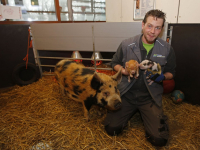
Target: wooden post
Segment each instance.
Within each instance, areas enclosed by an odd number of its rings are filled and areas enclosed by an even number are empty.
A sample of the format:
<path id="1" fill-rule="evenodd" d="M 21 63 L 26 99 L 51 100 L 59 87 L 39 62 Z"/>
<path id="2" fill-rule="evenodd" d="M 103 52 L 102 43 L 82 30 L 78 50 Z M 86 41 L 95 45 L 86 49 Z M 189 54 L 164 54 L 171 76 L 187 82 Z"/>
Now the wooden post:
<path id="1" fill-rule="evenodd" d="M 61 22 L 60 11 L 59 0 L 54 0 L 55 6 L 56 15 L 58 23 L 59 22 Z"/>
<path id="2" fill-rule="evenodd" d="M 6 0 L 1 0 L 2 4 L 5 5 L 6 5 Z"/>

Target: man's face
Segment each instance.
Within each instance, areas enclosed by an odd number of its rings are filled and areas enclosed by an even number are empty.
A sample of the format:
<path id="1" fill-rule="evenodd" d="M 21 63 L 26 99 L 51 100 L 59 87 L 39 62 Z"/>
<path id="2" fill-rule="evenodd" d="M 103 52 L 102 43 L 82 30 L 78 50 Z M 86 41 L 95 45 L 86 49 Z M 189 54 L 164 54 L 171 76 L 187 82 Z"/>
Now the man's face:
<path id="1" fill-rule="evenodd" d="M 142 28 L 143 34 L 142 41 L 147 44 L 153 44 L 155 40 L 159 35 L 161 32 L 162 31 L 163 19 L 157 18 L 150 16 L 147 18 L 146 24 L 145 22 L 145 25 L 143 21 L 142 24 Z"/>

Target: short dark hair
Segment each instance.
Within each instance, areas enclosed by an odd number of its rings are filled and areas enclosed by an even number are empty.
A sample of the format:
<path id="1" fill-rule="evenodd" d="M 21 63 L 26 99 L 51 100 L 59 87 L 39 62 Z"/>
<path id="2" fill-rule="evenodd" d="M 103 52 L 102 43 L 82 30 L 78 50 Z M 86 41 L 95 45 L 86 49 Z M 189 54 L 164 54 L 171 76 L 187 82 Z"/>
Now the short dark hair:
<path id="1" fill-rule="evenodd" d="M 157 9 L 153 9 L 155 10 L 151 10 L 147 12 L 143 20 L 144 25 L 145 24 L 147 20 L 148 17 L 151 16 L 157 18 L 163 19 L 163 23 L 162 28 L 164 26 L 166 15 L 165 13 Z"/>

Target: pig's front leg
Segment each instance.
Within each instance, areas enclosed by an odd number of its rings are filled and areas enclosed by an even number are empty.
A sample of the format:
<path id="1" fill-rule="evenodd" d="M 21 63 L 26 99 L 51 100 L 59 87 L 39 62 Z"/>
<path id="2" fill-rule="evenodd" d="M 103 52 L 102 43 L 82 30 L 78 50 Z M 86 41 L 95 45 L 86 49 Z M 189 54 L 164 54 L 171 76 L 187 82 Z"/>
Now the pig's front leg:
<path id="1" fill-rule="evenodd" d="M 149 84 L 147 85 L 151 85 L 154 81 L 150 79 L 148 80 Z"/>
<path id="2" fill-rule="evenodd" d="M 91 120 L 90 119 L 90 116 L 89 111 L 85 106 L 84 100 L 82 103 L 83 105 L 84 116 L 87 121 Z"/>
<path id="3" fill-rule="evenodd" d="M 138 68 L 135 75 L 135 79 L 137 79 L 139 76 L 139 70 Z"/>
<path id="4" fill-rule="evenodd" d="M 65 89 L 63 85 L 62 85 L 60 81 L 58 83 L 60 87 L 62 95 L 65 96 Z"/>
<path id="5" fill-rule="evenodd" d="M 130 82 L 130 74 L 128 77 L 128 82 Z"/>

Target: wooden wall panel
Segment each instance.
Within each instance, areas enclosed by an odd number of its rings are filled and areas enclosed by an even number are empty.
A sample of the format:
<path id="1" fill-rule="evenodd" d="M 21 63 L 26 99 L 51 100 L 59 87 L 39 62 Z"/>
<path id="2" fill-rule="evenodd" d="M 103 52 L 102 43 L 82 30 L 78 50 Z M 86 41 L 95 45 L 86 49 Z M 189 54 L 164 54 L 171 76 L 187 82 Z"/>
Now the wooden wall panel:
<path id="1" fill-rule="evenodd" d="M 187 102 L 194 104 L 200 104 L 200 99 L 199 95 L 200 87 L 200 76 L 199 78 L 200 72 L 200 65 L 199 61 L 200 57 L 200 24 L 172 24 L 169 26 L 173 26 L 172 42 L 171 44 L 175 51 L 177 64 L 175 80 L 176 89 L 184 92 L 186 99 Z"/>
<path id="2" fill-rule="evenodd" d="M 27 54 L 28 36 L 28 31 L 29 25 L 6 25 L 2 25 L 4 24 L 0 25 L 0 66 L 1 70 L 0 79 L 0 88 L 9 87 L 9 86 L 13 86 L 14 84 L 12 80 L 12 72 L 15 66 L 19 64 L 24 62 L 23 59 L 26 55 Z M 29 62 L 34 63 L 35 63 L 32 49 L 30 49 L 29 52 Z"/>
<path id="3" fill-rule="evenodd" d="M 93 41 L 95 46 L 95 50 L 100 51 L 115 52 L 122 40 L 129 38 L 142 33 L 142 22 L 113 22 L 107 23 L 102 23 L 61 23 L 63 24 L 58 23 L 50 24 L 52 23 L 42 24 L 32 24 L 31 27 L 34 43 L 34 48 L 38 50 L 68 50 L 89 51 L 93 51 Z M 161 38 L 166 40 L 167 26 L 168 25 L 166 22 L 164 31 Z"/>

